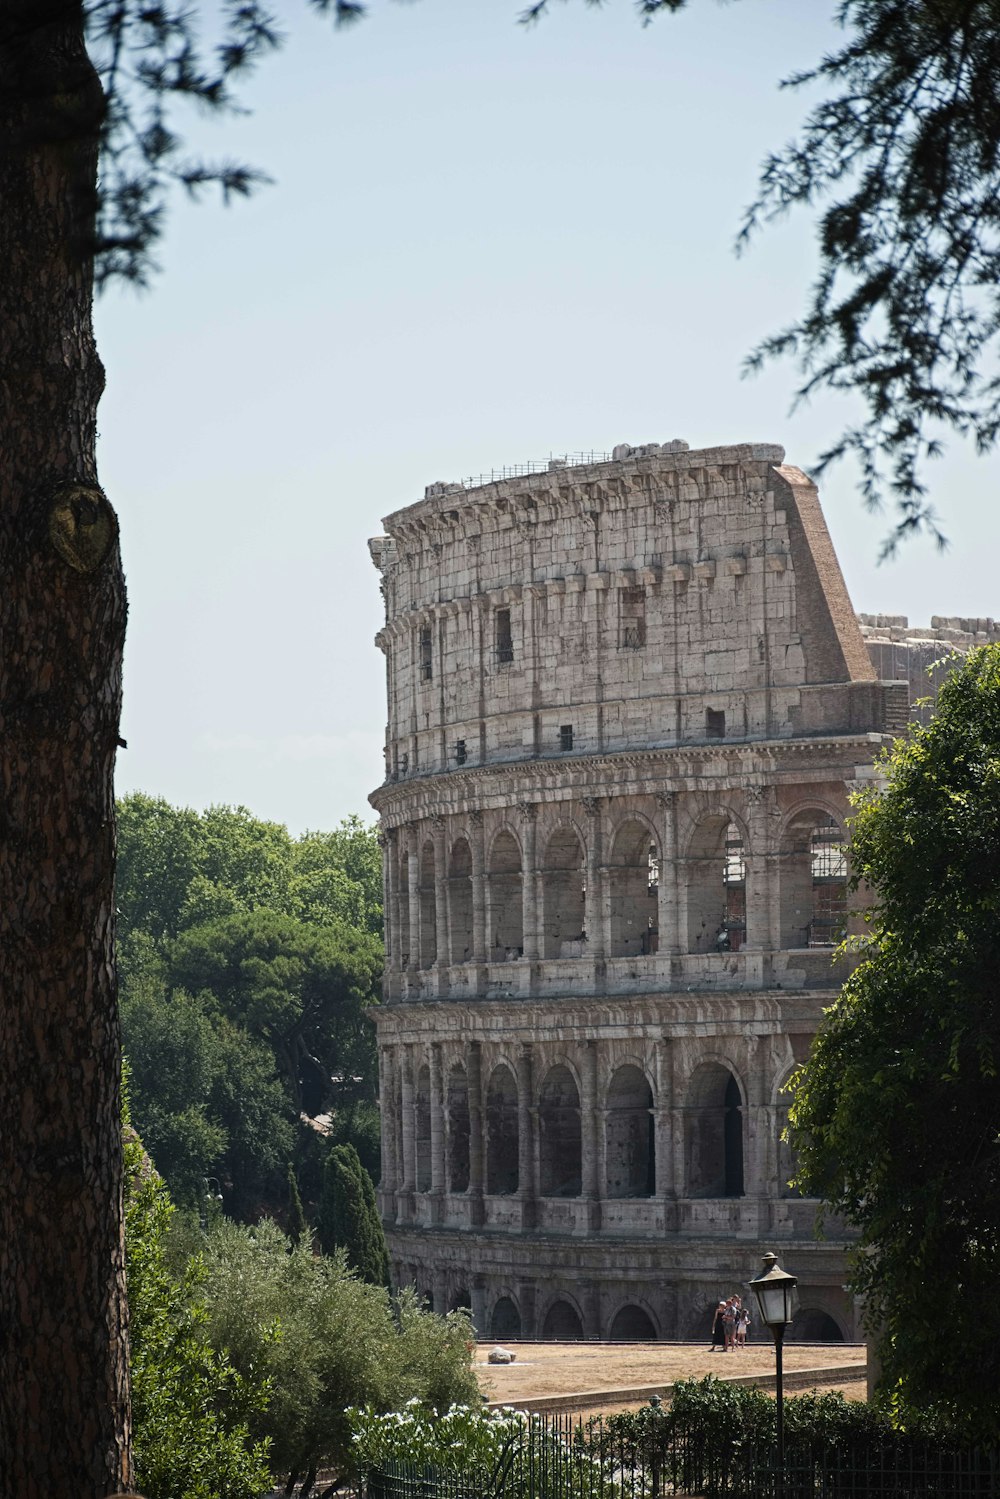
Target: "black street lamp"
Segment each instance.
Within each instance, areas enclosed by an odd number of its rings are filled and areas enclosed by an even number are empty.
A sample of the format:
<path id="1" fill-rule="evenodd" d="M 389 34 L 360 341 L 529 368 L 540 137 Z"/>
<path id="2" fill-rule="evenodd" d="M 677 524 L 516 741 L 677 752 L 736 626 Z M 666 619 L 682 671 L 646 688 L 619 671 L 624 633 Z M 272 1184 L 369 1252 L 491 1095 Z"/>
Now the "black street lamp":
<path id="1" fill-rule="evenodd" d="M 784 1458 L 783 1421 L 783 1373 L 782 1364 L 783 1342 L 786 1328 L 794 1318 L 799 1302 L 796 1277 L 786 1273 L 778 1266 L 776 1256 L 770 1252 L 763 1257 L 763 1272 L 748 1284 L 755 1296 L 762 1321 L 768 1326 L 774 1338 L 776 1358 L 776 1499 L 782 1499 Z"/>

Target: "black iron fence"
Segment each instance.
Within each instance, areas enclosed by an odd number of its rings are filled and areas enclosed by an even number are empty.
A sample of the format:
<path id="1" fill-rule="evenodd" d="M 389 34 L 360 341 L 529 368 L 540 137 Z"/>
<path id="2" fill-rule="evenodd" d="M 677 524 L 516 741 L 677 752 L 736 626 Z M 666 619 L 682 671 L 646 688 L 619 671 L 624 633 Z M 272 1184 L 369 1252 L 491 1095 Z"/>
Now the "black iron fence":
<path id="1" fill-rule="evenodd" d="M 1000 1495 L 1000 1450 L 954 1446 L 940 1440 L 890 1433 L 878 1438 L 787 1442 L 782 1474 L 775 1472 L 773 1447 L 756 1437 L 679 1423 L 666 1411 L 650 1408 L 629 1418 L 529 1417 L 512 1435 L 498 1459 L 467 1472 L 438 1465 L 412 1466 L 398 1460 L 367 1476 L 361 1491 L 368 1499 L 663 1499 L 675 1495 L 699 1496 L 703 1499 L 988 1499 Z"/>

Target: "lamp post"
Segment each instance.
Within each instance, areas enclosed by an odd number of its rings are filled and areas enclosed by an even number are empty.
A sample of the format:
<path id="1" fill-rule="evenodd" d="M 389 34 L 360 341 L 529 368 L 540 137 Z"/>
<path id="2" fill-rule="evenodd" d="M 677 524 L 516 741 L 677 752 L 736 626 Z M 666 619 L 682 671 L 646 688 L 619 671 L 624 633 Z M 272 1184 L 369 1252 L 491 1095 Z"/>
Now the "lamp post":
<path id="1" fill-rule="evenodd" d="M 786 1327 L 794 1318 L 799 1302 L 796 1278 L 781 1269 L 774 1254 L 770 1252 L 763 1257 L 763 1269 L 760 1275 L 750 1282 L 750 1288 L 754 1293 L 762 1321 L 768 1326 L 774 1338 L 776 1359 L 776 1499 L 782 1499 L 784 1456 L 783 1427 L 783 1374 L 782 1363 L 783 1343 Z"/>

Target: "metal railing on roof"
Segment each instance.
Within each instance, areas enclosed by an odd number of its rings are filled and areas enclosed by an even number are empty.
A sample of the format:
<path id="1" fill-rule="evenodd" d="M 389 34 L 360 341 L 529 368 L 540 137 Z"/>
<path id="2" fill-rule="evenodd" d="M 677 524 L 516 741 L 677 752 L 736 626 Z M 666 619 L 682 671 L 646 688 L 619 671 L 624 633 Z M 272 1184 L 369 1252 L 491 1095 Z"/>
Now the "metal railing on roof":
<path id="1" fill-rule="evenodd" d="M 498 481 L 551 471 L 557 471 L 561 468 L 607 462 L 611 460 L 611 453 L 597 451 L 549 455 L 549 459 L 507 466 L 477 475 L 464 478 L 460 482 L 464 489 L 473 489 Z"/>

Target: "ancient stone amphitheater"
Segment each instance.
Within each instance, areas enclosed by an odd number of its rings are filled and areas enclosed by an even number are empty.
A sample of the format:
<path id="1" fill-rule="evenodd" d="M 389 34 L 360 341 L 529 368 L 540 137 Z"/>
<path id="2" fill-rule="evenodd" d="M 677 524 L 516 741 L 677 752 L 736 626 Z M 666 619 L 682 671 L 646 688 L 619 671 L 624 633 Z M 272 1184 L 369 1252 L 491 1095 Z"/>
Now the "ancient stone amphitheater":
<path id="1" fill-rule="evenodd" d="M 370 799 L 380 815 L 385 859 L 386 961 L 384 1003 L 377 1011 L 384 1158 L 380 1198 L 397 1283 L 414 1283 L 440 1311 L 466 1304 L 484 1336 L 670 1338 L 704 1334 L 718 1297 L 746 1283 L 768 1247 L 799 1277 L 803 1306 L 792 1335 L 826 1339 L 858 1336 L 857 1312 L 844 1288 L 843 1240 L 835 1221 L 814 1238 L 815 1203 L 796 1196 L 784 1130 L 787 1082 L 847 970 L 833 949 L 851 923 L 844 830 L 851 790 L 872 776 L 874 756 L 908 721 L 911 690 L 928 658 L 996 633 L 992 621 L 935 621 L 932 632 L 909 631 L 904 620 L 855 618 L 812 483 L 771 444 L 749 444 L 695 451 L 676 441 L 427 489 L 424 499 L 390 515 L 369 548 L 382 576 L 388 715 L 385 781 Z"/>

